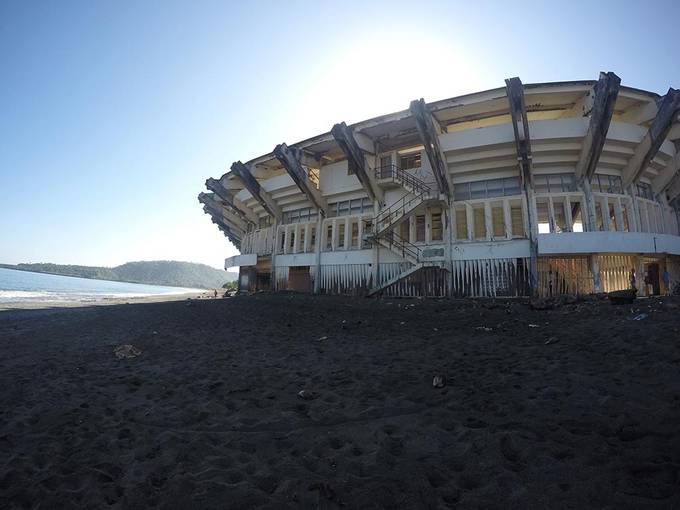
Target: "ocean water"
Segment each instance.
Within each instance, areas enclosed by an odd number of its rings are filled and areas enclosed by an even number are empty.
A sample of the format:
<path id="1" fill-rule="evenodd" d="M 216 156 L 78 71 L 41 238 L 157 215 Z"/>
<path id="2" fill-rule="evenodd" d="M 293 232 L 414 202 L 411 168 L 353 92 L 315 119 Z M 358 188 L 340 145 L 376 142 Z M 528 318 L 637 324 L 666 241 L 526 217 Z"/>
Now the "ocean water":
<path id="1" fill-rule="evenodd" d="M 195 289 L 97 280 L 22 271 L 0 268 L 0 303 L 77 301 L 84 302 L 100 301 L 106 299 L 181 294 L 205 292 L 201 289 Z"/>

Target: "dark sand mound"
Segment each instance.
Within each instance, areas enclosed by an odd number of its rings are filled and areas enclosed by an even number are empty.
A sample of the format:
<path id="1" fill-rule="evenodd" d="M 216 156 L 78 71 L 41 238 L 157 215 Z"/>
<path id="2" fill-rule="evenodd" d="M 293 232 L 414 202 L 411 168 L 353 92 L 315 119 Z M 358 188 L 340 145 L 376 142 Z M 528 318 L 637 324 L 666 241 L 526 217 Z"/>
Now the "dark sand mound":
<path id="1" fill-rule="evenodd" d="M 100 508 L 104 507 L 229 508 L 672 508 L 680 508 L 680 320 L 676 303 L 640 300 L 633 306 L 616 307 L 605 301 L 566 305 L 549 311 L 533 311 L 521 303 L 383 300 L 276 295 L 260 295 L 222 300 L 146 304 L 40 311 L 0 312 L 0 508 Z M 133 344 L 142 354 L 118 360 L 113 350 L 122 344 Z M 434 375 L 444 375 L 447 384 L 441 389 L 431 387 Z M 645 320 L 629 320 L 643 311 L 649 315 Z"/>

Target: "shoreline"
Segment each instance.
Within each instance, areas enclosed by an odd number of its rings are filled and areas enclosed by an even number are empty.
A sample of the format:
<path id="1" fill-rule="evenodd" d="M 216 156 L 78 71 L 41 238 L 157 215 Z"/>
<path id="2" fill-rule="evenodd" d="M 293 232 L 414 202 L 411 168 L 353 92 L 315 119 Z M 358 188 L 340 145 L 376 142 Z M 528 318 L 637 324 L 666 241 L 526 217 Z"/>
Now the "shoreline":
<path id="1" fill-rule="evenodd" d="M 202 293 L 192 292 L 177 294 L 169 294 L 149 296 L 123 297 L 107 297 L 99 299 L 85 300 L 66 300 L 44 301 L 16 301 L 0 302 L 0 312 L 8 312 L 18 310 L 45 310 L 75 308 L 98 306 L 105 306 L 131 304 L 156 303 L 175 301 L 180 301 L 200 299 L 215 299 L 213 293 L 207 291 Z M 223 297 L 219 293 L 217 299 Z"/>

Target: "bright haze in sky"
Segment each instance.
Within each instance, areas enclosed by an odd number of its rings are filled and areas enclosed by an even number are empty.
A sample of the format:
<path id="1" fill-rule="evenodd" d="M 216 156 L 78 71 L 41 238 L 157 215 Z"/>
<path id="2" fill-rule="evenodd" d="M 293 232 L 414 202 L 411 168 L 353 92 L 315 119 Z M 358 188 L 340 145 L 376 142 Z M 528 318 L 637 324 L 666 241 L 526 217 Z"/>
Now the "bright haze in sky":
<path id="1" fill-rule="evenodd" d="M 4 0 L 0 8 L 0 263 L 47 262 L 111 266 L 133 260 L 173 259 L 201 262 L 217 267 L 237 251 L 203 212 L 197 198 L 207 177 L 219 178 L 235 160 L 246 161 L 272 150 L 277 143 L 292 143 L 328 131 L 335 122 L 353 122 L 407 108 L 410 100 L 423 97 L 427 102 L 504 85 L 504 78 L 519 76 L 525 83 L 597 78 L 600 71 L 616 71 L 624 85 L 665 93 L 669 86 L 680 87 L 680 53 L 677 38 L 680 3 L 604 2 L 533 2 L 522 7 L 504 2 L 189 2 L 154 1 L 134 2 L 42 2 Z"/>

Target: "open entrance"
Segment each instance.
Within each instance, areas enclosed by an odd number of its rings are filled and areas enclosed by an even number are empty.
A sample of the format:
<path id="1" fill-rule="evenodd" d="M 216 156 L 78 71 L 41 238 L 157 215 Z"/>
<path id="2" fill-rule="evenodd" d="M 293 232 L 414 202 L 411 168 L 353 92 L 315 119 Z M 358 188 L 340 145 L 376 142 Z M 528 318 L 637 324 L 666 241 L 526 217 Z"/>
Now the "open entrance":
<path id="1" fill-rule="evenodd" d="M 293 266 L 289 268 L 288 283 L 288 290 L 306 293 L 311 293 L 311 287 L 310 266 Z"/>

